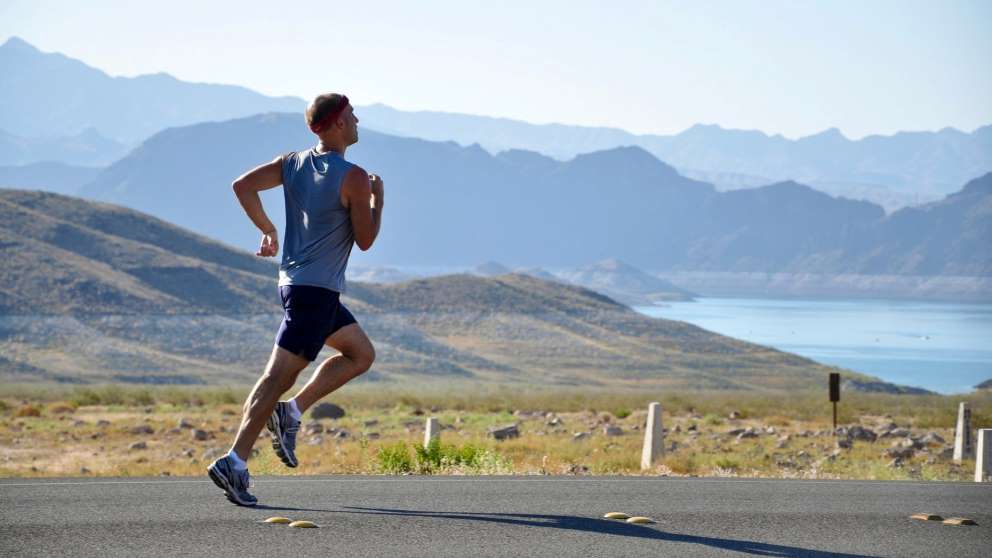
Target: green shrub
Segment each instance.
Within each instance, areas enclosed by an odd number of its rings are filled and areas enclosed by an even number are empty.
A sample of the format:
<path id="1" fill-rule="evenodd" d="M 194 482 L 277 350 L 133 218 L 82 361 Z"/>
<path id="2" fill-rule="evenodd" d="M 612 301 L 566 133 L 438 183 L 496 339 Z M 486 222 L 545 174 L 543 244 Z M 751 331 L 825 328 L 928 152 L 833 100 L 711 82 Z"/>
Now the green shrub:
<path id="1" fill-rule="evenodd" d="M 715 465 L 720 468 L 735 471 L 740 468 L 740 463 L 736 460 L 724 457 L 721 457 L 714 462 Z"/>
<path id="2" fill-rule="evenodd" d="M 631 415 L 631 411 L 626 408 L 622 408 L 617 410 L 613 413 L 618 419 L 622 419 L 626 418 Z"/>
<path id="3" fill-rule="evenodd" d="M 376 463 L 377 469 L 381 472 L 389 474 L 401 474 L 413 471 L 413 462 L 405 442 L 398 442 L 394 444 L 380 447 L 377 451 L 376 456 Z"/>
<path id="4" fill-rule="evenodd" d="M 703 421 L 706 425 L 714 426 L 723 424 L 723 419 L 718 415 L 714 413 L 710 413 L 704 416 Z"/>

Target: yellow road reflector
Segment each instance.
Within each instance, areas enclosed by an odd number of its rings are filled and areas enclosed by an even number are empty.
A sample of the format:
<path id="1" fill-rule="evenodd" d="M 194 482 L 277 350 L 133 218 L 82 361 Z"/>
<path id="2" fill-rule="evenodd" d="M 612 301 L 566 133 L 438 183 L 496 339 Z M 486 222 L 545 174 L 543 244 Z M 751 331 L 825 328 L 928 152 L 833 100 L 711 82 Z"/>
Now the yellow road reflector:
<path id="1" fill-rule="evenodd" d="M 644 524 L 655 523 L 651 518 L 640 516 L 635 516 L 627 519 L 626 522 L 629 523 L 640 524 Z"/>
<path id="2" fill-rule="evenodd" d="M 966 518 L 955 517 L 953 518 L 948 518 L 943 521 L 944 524 L 955 525 L 977 525 L 976 521 Z"/>
<path id="3" fill-rule="evenodd" d="M 278 524 L 288 524 L 292 522 L 289 518 L 281 517 L 271 517 L 264 520 L 265 523 Z"/>
<path id="4" fill-rule="evenodd" d="M 621 512 L 609 512 L 604 515 L 604 518 L 610 519 L 625 520 L 629 518 L 629 515 Z"/>
<path id="5" fill-rule="evenodd" d="M 944 518 L 940 515 L 924 513 L 918 513 L 911 516 L 909 516 L 913 519 L 921 520 L 926 521 L 943 521 Z"/>
<path id="6" fill-rule="evenodd" d="M 303 520 L 295 521 L 289 524 L 290 527 L 299 528 L 316 528 L 319 526 L 312 522 Z"/>

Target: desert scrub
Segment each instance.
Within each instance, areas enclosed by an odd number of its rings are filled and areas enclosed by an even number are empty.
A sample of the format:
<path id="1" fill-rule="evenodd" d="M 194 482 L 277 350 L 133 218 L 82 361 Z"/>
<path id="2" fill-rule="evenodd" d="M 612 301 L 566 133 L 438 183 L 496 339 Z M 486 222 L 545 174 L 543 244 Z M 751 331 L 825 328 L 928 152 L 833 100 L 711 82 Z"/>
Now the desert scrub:
<path id="1" fill-rule="evenodd" d="M 513 467 L 509 460 L 494 451 L 470 444 L 460 446 L 453 444 L 443 444 L 437 439 L 433 439 L 428 446 L 412 445 L 413 455 L 411 456 L 410 448 L 404 441 L 378 448 L 376 455 L 376 468 L 381 472 L 389 474 L 400 474 L 412 472 L 423 474 L 511 474 Z"/>
<path id="2" fill-rule="evenodd" d="M 379 447 L 376 453 L 375 462 L 377 470 L 383 473 L 390 474 L 400 474 L 412 472 L 413 468 L 413 461 L 405 441 L 396 443 Z"/>

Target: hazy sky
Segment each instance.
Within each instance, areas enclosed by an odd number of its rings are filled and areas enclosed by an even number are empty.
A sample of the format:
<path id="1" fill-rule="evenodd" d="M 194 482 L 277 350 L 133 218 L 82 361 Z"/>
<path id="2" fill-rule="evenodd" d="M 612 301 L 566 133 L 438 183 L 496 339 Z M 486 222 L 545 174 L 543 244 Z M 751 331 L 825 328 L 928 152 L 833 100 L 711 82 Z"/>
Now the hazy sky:
<path id="1" fill-rule="evenodd" d="M 0 42 L 16 34 L 44 51 L 62 52 L 112 74 L 128 76 L 164 71 L 184 80 L 244 85 L 267 94 L 309 97 L 326 90 L 345 91 L 357 105 L 381 102 L 402 109 L 426 109 L 510 117 L 527 121 L 613 126 L 643 133 L 674 133 L 700 122 L 798 137 L 836 126 L 849 137 L 906 130 L 935 130 L 949 125 L 967 131 L 992 121 L 992 1 L 777 1 L 697 2 L 477 1 L 341 2 L 171 1 L 167 2 L 0 0 Z"/>

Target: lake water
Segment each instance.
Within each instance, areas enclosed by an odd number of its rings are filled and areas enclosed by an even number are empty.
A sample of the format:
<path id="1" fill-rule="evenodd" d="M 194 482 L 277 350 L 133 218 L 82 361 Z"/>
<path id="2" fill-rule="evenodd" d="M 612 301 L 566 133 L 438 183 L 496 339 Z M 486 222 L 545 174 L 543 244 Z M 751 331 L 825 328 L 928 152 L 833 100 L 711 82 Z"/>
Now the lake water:
<path id="1" fill-rule="evenodd" d="M 636 307 L 637 311 L 650 316 L 685 321 L 718 333 L 795 353 L 825 364 L 834 365 L 876 376 L 888 382 L 919 387 L 947 394 L 971 392 L 974 385 L 992 377 L 992 304 L 967 304 L 861 300 L 853 301 L 831 301 L 725 298 L 701 298 L 694 302 L 680 302 L 662 306 Z"/>

